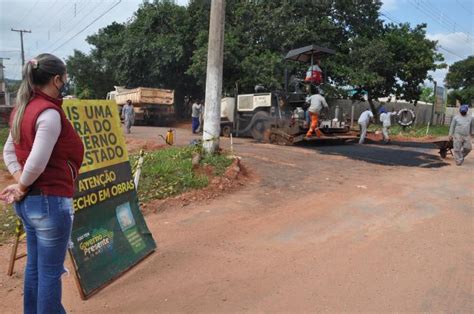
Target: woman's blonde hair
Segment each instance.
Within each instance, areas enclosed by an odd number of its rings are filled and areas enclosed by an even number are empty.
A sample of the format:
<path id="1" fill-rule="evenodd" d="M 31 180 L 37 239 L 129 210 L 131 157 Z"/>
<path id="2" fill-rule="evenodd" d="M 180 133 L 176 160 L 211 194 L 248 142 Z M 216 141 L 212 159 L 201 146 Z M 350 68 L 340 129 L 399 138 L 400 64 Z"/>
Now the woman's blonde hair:
<path id="1" fill-rule="evenodd" d="M 16 108 L 11 127 L 11 132 L 14 142 L 18 144 L 20 141 L 21 134 L 20 130 L 22 121 L 26 107 L 34 95 L 34 89 L 46 85 L 54 76 L 58 75 L 63 76 L 66 72 L 66 67 L 63 61 L 54 55 L 45 53 L 46 54 L 41 54 L 29 61 L 25 64 L 22 71 L 23 77 L 17 95 Z"/>

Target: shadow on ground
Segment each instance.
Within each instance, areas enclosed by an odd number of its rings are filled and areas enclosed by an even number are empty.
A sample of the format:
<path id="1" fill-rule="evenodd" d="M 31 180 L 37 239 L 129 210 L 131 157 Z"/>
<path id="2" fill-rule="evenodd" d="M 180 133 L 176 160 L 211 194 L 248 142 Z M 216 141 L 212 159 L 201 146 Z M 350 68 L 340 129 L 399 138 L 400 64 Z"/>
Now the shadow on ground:
<path id="1" fill-rule="evenodd" d="M 434 148 L 434 145 L 429 143 L 412 143 L 398 142 L 388 146 L 370 143 L 364 145 L 360 145 L 354 142 L 349 142 L 330 140 L 332 141 L 316 141 L 308 143 L 302 143 L 297 146 L 315 150 L 323 154 L 342 156 L 353 159 L 381 165 L 399 166 L 429 168 L 441 168 L 450 164 L 442 161 L 438 155 L 432 154 L 424 150 Z"/>

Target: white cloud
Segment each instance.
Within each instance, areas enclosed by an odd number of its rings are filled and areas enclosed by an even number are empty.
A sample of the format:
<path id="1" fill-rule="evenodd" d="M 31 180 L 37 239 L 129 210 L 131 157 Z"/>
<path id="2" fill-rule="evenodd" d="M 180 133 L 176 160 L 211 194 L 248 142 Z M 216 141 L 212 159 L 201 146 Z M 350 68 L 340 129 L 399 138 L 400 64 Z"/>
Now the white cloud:
<path id="1" fill-rule="evenodd" d="M 438 41 L 438 51 L 444 55 L 445 61 L 443 61 L 449 65 L 466 58 L 471 55 L 474 55 L 474 38 L 473 38 L 462 32 L 454 32 L 452 33 L 445 33 L 427 34 L 427 38 Z M 435 81 L 437 81 L 438 85 L 444 85 L 444 80 L 449 68 L 434 71 L 430 71 L 428 74 L 432 76 Z"/>
<path id="2" fill-rule="evenodd" d="M 465 33 L 461 32 L 453 32 L 455 33 L 442 34 L 444 33 L 431 34 L 427 34 L 427 38 L 438 41 L 439 51 L 444 55 L 446 63 L 450 64 L 468 57 L 470 55 L 474 55 L 474 38 Z"/>

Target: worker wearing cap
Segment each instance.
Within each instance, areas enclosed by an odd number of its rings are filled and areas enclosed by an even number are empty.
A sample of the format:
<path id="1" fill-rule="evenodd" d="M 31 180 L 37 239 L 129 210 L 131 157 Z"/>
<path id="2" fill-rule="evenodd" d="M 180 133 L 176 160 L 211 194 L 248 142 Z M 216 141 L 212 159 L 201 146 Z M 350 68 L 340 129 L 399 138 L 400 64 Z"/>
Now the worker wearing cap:
<path id="1" fill-rule="evenodd" d="M 396 112 L 395 111 L 389 112 L 388 113 L 384 107 L 383 106 L 380 110 L 380 115 L 379 119 L 382 124 L 382 128 L 383 142 L 387 145 L 390 141 L 389 134 L 389 130 L 391 126 L 391 116 L 396 114 Z"/>
<path id="2" fill-rule="evenodd" d="M 320 94 L 318 88 L 314 89 L 314 94 L 306 98 L 306 102 L 310 104 L 308 111 L 311 121 L 310 126 L 306 135 L 306 137 L 311 137 L 314 131 L 318 137 L 321 137 L 321 133 L 318 126 L 319 121 L 319 117 L 320 111 L 324 108 L 328 108 L 328 105 L 323 95 Z"/>
<path id="3" fill-rule="evenodd" d="M 467 104 L 460 106 L 460 115 L 453 117 L 450 128 L 449 133 L 449 139 L 453 141 L 454 154 L 455 161 L 458 166 L 462 165 L 464 159 L 469 153 L 472 149 L 471 136 L 474 132 L 473 121 L 471 116 L 467 114 L 469 109 Z"/>
<path id="4" fill-rule="evenodd" d="M 373 121 L 374 116 L 370 109 L 367 109 L 361 114 L 358 120 L 358 122 L 360 130 L 360 137 L 359 144 L 363 144 L 364 143 L 367 132 L 368 127 L 371 121 L 372 119 Z"/>

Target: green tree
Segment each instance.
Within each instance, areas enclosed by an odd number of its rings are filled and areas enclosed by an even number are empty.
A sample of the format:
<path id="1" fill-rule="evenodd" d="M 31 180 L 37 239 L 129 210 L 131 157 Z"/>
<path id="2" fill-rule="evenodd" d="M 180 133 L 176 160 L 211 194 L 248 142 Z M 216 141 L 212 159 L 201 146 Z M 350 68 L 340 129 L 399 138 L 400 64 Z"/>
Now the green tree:
<path id="1" fill-rule="evenodd" d="M 74 54 L 66 59 L 66 63 L 69 77 L 73 81 L 75 88 L 75 94 L 78 98 L 91 99 L 104 99 L 109 91 L 113 90 L 115 82 L 111 73 L 104 68 L 100 61 L 95 58 L 91 55 L 87 55 L 77 50 L 74 50 Z"/>
<path id="2" fill-rule="evenodd" d="M 21 80 L 13 80 L 7 79 L 5 80 L 6 86 L 6 90 L 11 93 L 16 93 L 18 90 L 21 83 Z"/>
<path id="3" fill-rule="evenodd" d="M 317 44 L 334 48 L 340 51 L 348 51 L 347 44 L 350 38 L 369 32 L 370 27 L 382 25 L 378 17 L 379 1 L 365 0 L 355 1 L 346 0 L 338 1 L 297 1 L 275 0 L 246 1 L 228 0 L 226 6 L 225 42 L 224 51 L 224 91 L 232 91 L 237 84 L 240 92 L 251 92 L 256 84 L 260 83 L 270 88 L 277 88 L 282 86 L 284 79 L 284 63 L 283 58 L 289 50 L 312 44 Z M 190 1 L 189 10 L 193 12 L 202 12 L 201 16 L 206 16 L 201 29 L 195 41 L 196 50 L 193 55 L 191 65 L 187 72 L 195 77 L 200 86 L 204 86 L 205 76 L 207 51 L 207 13 L 209 1 Z M 298 64 L 294 63 L 290 67 L 300 68 Z"/>
<path id="4" fill-rule="evenodd" d="M 434 96 L 433 88 L 429 87 L 422 87 L 421 89 L 420 100 L 424 102 L 430 103 L 434 103 L 435 99 L 435 94 Z"/>
<path id="5" fill-rule="evenodd" d="M 465 59 L 454 63 L 454 64 L 449 67 L 449 71 L 446 76 L 445 83 L 447 88 L 454 89 L 449 93 L 448 102 L 451 105 L 455 105 L 457 99 L 462 103 L 470 104 L 474 98 L 474 56 L 470 56 Z"/>
<path id="6" fill-rule="evenodd" d="M 434 49 L 436 43 L 426 39 L 424 25 L 411 28 L 406 24 L 384 26 L 379 18 L 381 2 L 377 0 L 299 1 L 277 0 L 226 0 L 223 89 L 225 93 L 233 93 L 237 85 L 240 93 L 251 92 L 256 84 L 262 84 L 271 89 L 279 89 L 283 86 L 285 65 L 283 58 L 289 50 L 312 44 L 317 44 L 337 50 L 336 56 L 323 61 L 323 66 L 330 81 L 342 86 L 350 85 L 368 93 L 371 105 L 376 98 L 392 94 L 410 100 L 417 100 L 420 96 L 420 85 L 427 76 L 427 71 L 437 68 L 436 62 L 440 60 Z M 210 0 L 191 0 L 186 8 L 178 5 L 170 0 L 151 0 L 143 3 L 126 24 L 113 23 L 86 40 L 93 46 L 90 54 L 75 52 L 67 64 L 81 97 L 96 97 L 111 89 L 113 85 L 160 87 L 174 89 L 178 113 L 183 113 L 182 102 L 185 96 L 202 97 L 205 88 Z M 288 63 L 290 68 L 305 69 L 307 65 Z"/>
<path id="7" fill-rule="evenodd" d="M 190 63 L 192 52 L 192 42 L 193 26 L 189 21 L 189 16 L 186 8 L 175 4 L 173 0 L 162 1 L 156 0 L 152 2 L 144 2 L 135 13 L 131 23 L 127 27 L 124 36 L 124 41 L 119 52 L 120 57 L 117 66 L 118 80 L 125 83 L 127 87 L 135 87 L 142 86 L 175 89 L 176 113 L 182 113 L 183 100 L 186 93 L 195 92 L 194 79 L 185 73 Z"/>
<path id="8" fill-rule="evenodd" d="M 75 50 L 73 55 L 69 57 L 66 61 L 70 77 L 74 83 L 76 96 L 80 98 L 105 98 L 108 92 L 114 89 L 114 85 L 122 85 L 116 70 L 121 55 L 117 52 L 117 48 L 121 46 L 123 39 L 123 33 L 126 27 L 124 24 L 114 23 L 100 30 L 97 34 L 87 37 L 86 41 L 93 46 L 89 55 L 87 55 L 79 51 Z"/>
<path id="9" fill-rule="evenodd" d="M 388 24 L 379 29 L 374 29 L 370 37 L 363 36 L 355 38 L 349 44 L 350 49 L 348 54 L 338 53 L 338 64 L 335 69 L 337 81 L 341 84 L 346 84 L 354 86 L 361 92 L 366 93 L 372 111 L 376 114 L 374 100 L 380 97 L 392 96 L 415 102 L 420 99 L 422 82 L 428 77 L 428 71 L 436 69 L 445 65 L 437 65 L 437 62 L 443 61 L 442 55 L 436 52 L 436 41 L 432 41 L 426 38 L 426 25 L 422 24 L 412 28 L 407 24 Z"/>

